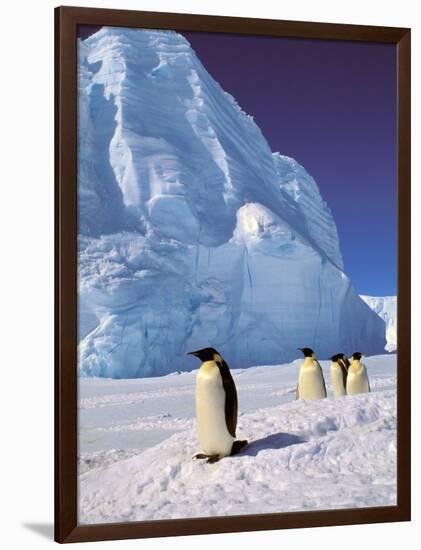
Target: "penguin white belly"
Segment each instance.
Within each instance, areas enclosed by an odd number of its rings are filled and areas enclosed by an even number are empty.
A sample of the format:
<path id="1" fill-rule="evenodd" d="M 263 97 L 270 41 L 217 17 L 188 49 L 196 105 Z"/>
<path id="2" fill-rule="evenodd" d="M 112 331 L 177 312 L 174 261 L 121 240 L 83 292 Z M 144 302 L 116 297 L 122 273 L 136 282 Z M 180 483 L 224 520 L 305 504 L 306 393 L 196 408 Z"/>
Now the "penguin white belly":
<path id="1" fill-rule="evenodd" d="M 337 364 L 335 365 L 331 365 L 330 373 L 331 375 L 331 381 L 333 392 L 335 397 L 340 397 L 346 395 L 346 389 L 344 385 L 343 378 L 343 373 L 341 367 Z"/>
<path id="2" fill-rule="evenodd" d="M 326 397 L 324 387 L 325 389 L 323 377 L 317 364 L 313 362 L 313 364 L 307 364 L 306 360 L 300 369 L 298 389 L 298 394 L 300 399 L 311 400 L 322 399 Z"/>
<path id="3" fill-rule="evenodd" d="M 196 386 L 196 405 L 197 425 L 199 442 L 203 452 L 209 455 L 230 456 L 234 439 L 228 431 L 226 424 L 225 413 L 225 401 L 226 397 L 219 369 L 215 362 L 208 361 L 203 363 L 197 375 Z"/>
<path id="4" fill-rule="evenodd" d="M 370 390 L 369 386 L 369 382 L 366 367 L 361 364 L 357 367 L 351 365 L 348 371 L 347 384 L 347 395 L 355 395 L 361 393 L 368 393 Z"/>

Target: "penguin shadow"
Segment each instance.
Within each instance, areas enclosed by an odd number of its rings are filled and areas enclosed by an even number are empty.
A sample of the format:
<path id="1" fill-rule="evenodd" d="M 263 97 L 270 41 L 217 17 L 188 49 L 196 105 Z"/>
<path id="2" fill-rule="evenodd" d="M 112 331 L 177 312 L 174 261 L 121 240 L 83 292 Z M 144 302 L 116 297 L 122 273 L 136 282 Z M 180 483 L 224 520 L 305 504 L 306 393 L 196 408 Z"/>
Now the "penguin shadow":
<path id="1" fill-rule="evenodd" d="M 271 449 L 276 450 L 288 447 L 289 446 L 306 442 L 305 439 L 296 435 L 280 432 L 269 435 L 263 438 L 250 441 L 246 447 L 244 447 L 237 456 L 257 456 L 260 451 Z"/>

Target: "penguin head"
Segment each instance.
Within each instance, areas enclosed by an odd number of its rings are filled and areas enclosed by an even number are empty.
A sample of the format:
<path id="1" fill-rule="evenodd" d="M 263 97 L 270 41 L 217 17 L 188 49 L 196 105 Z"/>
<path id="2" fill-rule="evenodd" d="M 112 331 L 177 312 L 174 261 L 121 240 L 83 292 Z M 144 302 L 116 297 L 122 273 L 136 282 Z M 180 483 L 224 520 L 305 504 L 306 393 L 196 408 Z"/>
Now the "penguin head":
<path id="1" fill-rule="evenodd" d="M 303 353 L 304 357 L 310 357 L 315 358 L 316 356 L 314 351 L 310 348 L 304 347 L 306 348 L 297 348 Z"/>
<path id="2" fill-rule="evenodd" d="M 354 352 L 352 356 L 352 360 L 357 360 L 359 361 L 363 356 L 364 355 L 360 352 Z"/>
<path id="3" fill-rule="evenodd" d="M 203 362 L 208 361 L 214 361 L 219 362 L 223 361 L 218 351 L 211 347 L 207 347 L 202 349 L 187 353 L 189 354 L 187 355 L 193 355 L 197 357 Z"/>
<path id="4" fill-rule="evenodd" d="M 331 356 L 330 359 L 332 362 L 338 362 L 339 358 L 340 358 L 340 354 L 338 354 Z"/>

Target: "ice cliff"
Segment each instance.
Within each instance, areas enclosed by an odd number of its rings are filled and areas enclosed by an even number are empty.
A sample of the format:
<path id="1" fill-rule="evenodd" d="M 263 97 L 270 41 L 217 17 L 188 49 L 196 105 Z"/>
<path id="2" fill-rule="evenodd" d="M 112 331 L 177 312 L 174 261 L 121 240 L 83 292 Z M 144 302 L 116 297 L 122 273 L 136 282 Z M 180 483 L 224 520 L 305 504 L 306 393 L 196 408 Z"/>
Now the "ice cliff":
<path id="1" fill-rule="evenodd" d="M 350 353 L 357 348 L 370 355 L 384 351 L 385 323 L 358 297 L 345 273 L 335 222 L 312 177 L 295 160 L 272 152 L 258 126 L 207 72 L 185 38 L 176 32 L 111 28 L 104 28 L 78 45 L 78 197 L 79 219 L 78 267 L 79 311 L 79 374 L 119 378 L 151 376 L 198 367 L 194 360 L 185 356 L 187 351 L 211 345 L 219 349 L 232 367 L 279 363 L 297 357 L 297 346 L 312 346 L 322 358 L 339 351 Z"/>

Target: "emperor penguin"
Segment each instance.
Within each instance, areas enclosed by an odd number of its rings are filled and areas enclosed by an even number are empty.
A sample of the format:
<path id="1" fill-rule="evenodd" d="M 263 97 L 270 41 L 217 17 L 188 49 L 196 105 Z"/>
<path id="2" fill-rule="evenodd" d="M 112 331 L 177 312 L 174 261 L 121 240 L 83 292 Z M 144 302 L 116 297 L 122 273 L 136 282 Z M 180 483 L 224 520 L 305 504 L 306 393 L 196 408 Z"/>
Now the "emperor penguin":
<path id="1" fill-rule="evenodd" d="M 199 358 L 203 362 L 196 377 L 196 409 L 198 436 L 200 445 L 203 452 L 198 454 L 193 458 L 206 459 L 210 463 L 215 463 L 223 457 L 235 455 L 246 445 L 248 441 L 236 441 L 236 432 L 238 405 L 237 394 L 235 384 L 227 364 L 215 348 L 210 347 L 188 353 Z"/>
<path id="2" fill-rule="evenodd" d="M 313 350 L 309 348 L 298 348 L 303 354 L 305 358 L 300 368 L 299 377 L 296 394 L 296 399 L 314 400 L 326 398 L 327 396 L 326 388 L 322 369 Z"/>
<path id="3" fill-rule="evenodd" d="M 359 352 L 355 352 L 352 356 L 351 364 L 348 371 L 347 382 L 346 390 L 348 395 L 353 395 L 361 393 L 367 393 L 371 391 L 366 367 L 359 361 L 364 356 Z"/>
<path id="4" fill-rule="evenodd" d="M 343 354 L 336 354 L 330 358 L 332 362 L 330 369 L 331 380 L 333 392 L 335 397 L 340 397 L 346 395 L 346 390 L 347 370 L 344 362 L 342 361 L 341 356 Z"/>

